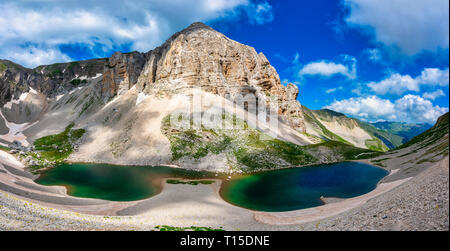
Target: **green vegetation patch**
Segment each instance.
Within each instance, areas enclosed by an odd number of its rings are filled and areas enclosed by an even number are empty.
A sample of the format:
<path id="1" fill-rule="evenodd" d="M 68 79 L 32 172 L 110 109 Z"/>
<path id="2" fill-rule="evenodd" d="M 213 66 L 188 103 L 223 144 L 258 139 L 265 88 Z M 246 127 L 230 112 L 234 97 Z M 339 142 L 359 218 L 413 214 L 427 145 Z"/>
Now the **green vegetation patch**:
<path id="1" fill-rule="evenodd" d="M 203 127 L 196 129 L 175 129 L 170 126 L 170 115 L 163 119 L 162 124 L 162 131 L 168 138 L 171 144 L 172 160 L 177 161 L 186 157 L 198 160 L 210 154 L 224 154 L 229 164 L 232 168 L 250 171 L 270 169 L 293 166 L 310 164 L 316 161 L 314 157 L 302 150 L 300 146 L 273 138 L 255 129 L 249 127 L 247 123 L 233 115 L 227 114 L 223 114 L 223 123 L 229 126 L 219 127 L 227 129 L 208 129 Z"/>
<path id="2" fill-rule="evenodd" d="M 71 84 L 75 86 L 79 86 L 79 85 L 87 83 L 87 80 L 86 79 L 80 80 L 82 79 L 74 79 L 70 81 Z"/>
<path id="3" fill-rule="evenodd" d="M 4 146 L 0 145 L 0 150 L 2 150 L 8 152 L 11 150 L 9 147 Z"/>
<path id="4" fill-rule="evenodd" d="M 383 130 L 379 129 L 372 125 L 368 123 L 357 120 L 358 123 L 360 127 L 373 136 L 381 140 L 385 145 L 391 149 L 392 149 L 401 145 L 402 143 L 403 137 L 396 135 L 385 130 Z"/>
<path id="5" fill-rule="evenodd" d="M 185 227 L 177 227 L 165 225 L 159 225 L 154 228 L 160 231 L 224 231 L 222 228 L 216 229 L 208 227 L 199 227 L 195 226 Z"/>
<path id="6" fill-rule="evenodd" d="M 257 169 L 270 169 L 286 166 L 308 165 L 317 161 L 317 159 L 308 153 L 304 151 L 303 147 L 292 143 L 269 137 L 256 130 L 251 130 L 245 139 L 246 143 L 236 151 L 233 152 L 238 162 L 254 170 Z"/>
<path id="7" fill-rule="evenodd" d="M 189 129 L 179 131 L 171 129 L 170 124 L 170 116 L 166 116 L 162 122 L 162 128 L 171 143 L 172 160 L 176 161 L 186 156 L 192 157 L 195 159 L 199 159 L 207 156 L 210 152 L 214 154 L 219 154 L 227 149 L 232 143 L 232 138 L 224 133 L 219 134 L 212 130 L 203 128 L 199 130 Z"/>
<path id="8" fill-rule="evenodd" d="M 322 143 L 311 145 L 301 146 L 271 137 L 256 129 L 249 127 L 247 123 L 229 114 L 224 114 L 222 117 L 224 120 L 223 124 L 242 125 L 242 127 L 224 127 L 225 129 L 216 129 L 196 128 L 183 129 L 171 127 L 169 115 L 162 120 L 161 130 L 165 136 L 169 139 L 172 155 L 172 161 L 177 162 L 183 162 L 187 159 L 198 161 L 205 156 L 222 154 L 229 166 L 233 169 L 249 172 L 287 167 L 315 164 L 326 162 L 334 162 L 347 160 L 366 159 L 375 157 L 382 154 L 377 147 L 381 147 L 383 145 L 381 141 L 375 140 L 376 146 L 373 150 L 358 148 L 343 142 L 330 140 Z"/>
<path id="9" fill-rule="evenodd" d="M 368 149 L 358 148 L 341 142 L 333 141 L 328 141 L 323 143 L 304 146 L 303 145 L 303 149 L 315 156 L 320 156 L 325 157 L 329 156 L 332 158 L 327 161 L 337 162 L 335 161 L 354 160 L 374 158 L 383 154 L 382 152 L 375 151 Z"/>
<path id="10" fill-rule="evenodd" d="M 43 161 L 45 160 L 55 162 L 61 162 L 65 160 L 73 151 L 73 143 L 80 139 L 86 131 L 83 129 L 72 129 L 75 123 L 71 123 L 70 125 L 66 127 L 64 131 L 58 134 L 46 136 L 38 139 L 34 142 L 36 153 L 33 153 L 33 157 L 38 160 Z"/>
<path id="11" fill-rule="evenodd" d="M 384 144 L 383 143 L 379 138 L 373 137 L 374 138 L 365 141 L 365 144 L 367 148 L 374 151 L 378 151 L 385 152 L 389 150 L 389 148 Z"/>
<path id="12" fill-rule="evenodd" d="M 2 62 L 0 62 L 0 73 L 2 73 L 7 70 L 8 67 Z"/>
<path id="13" fill-rule="evenodd" d="M 435 125 L 431 128 L 415 137 L 406 143 L 396 149 L 400 149 L 408 147 L 414 144 L 418 144 L 422 148 L 426 147 L 437 142 L 438 140 L 442 139 L 445 135 L 449 133 L 449 113 L 446 113 L 440 117 Z"/>
<path id="14" fill-rule="evenodd" d="M 212 184 L 216 181 L 208 180 L 204 180 L 192 181 L 188 181 L 176 180 L 170 179 L 166 181 L 166 183 L 171 184 L 185 184 L 190 185 L 207 184 Z"/>

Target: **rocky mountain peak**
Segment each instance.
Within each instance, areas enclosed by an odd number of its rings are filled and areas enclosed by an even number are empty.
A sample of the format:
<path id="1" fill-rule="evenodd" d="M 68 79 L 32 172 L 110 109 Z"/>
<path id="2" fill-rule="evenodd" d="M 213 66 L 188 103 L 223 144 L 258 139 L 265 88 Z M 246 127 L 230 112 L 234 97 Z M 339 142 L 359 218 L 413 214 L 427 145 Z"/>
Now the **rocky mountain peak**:
<path id="1" fill-rule="evenodd" d="M 100 78 L 98 89 L 105 103 L 115 96 L 120 95 L 135 86 L 139 90 L 148 94 L 155 93 L 165 93 L 169 95 L 194 87 L 224 97 L 239 94 L 251 94 L 271 107 L 277 106 L 279 115 L 290 125 L 300 131 L 304 131 L 303 115 L 301 105 L 297 100 L 298 90 L 296 86 L 291 84 L 287 86 L 282 85 L 279 76 L 263 53 L 257 53 L 254 48 L 229 39 L 223 34 L 200 22 L 196 22 L 176 33 L 160 46 L 146 53 L 134 52 L 127 53 L 117 52 L 108 58 L 96 59 L 82 61 L 39 66 L 33 69 L 16 67 L 18 70 L 3 70 L 6 66 L 1 68 L 1 84 L 5 86 L 2 90 L 0 103 L 3 104 L 27 91 L 31 87 L 49 97 L 54 97 L 86 84 L 87 80 Z"/>
<path id="2" fill-rule="evenodd" d="M 207 25 L 201 22 L 195 22 L 193 23 L 183 30 L 180 32 L 183 33 L 198 30 L 205 29 L 215 31 L 214 29 Z"/>
<path id="3" fill-rule="evenodd" d="M 295 85 L 283 86 L 276 71 L 270 64 L 264 54 L 256 52 L 254 48 L 231 40 L 221 33 L 202 23 L 194 23 L 185 29 L 175 34 L 159 47 L 147 53 L 147 60 L 137 84 L 138 89 L 148 93 L 160 93 L 164 92 L 169 95 L 194 87 L 221 96 L 252 93 L 259 99 L 264 100 L 268 106 L 273 105 L 279 105 L 278 112 L 292 127 L 304 131 L 303 117 L 301 106 L 297 100 L 298 90 Z"/>

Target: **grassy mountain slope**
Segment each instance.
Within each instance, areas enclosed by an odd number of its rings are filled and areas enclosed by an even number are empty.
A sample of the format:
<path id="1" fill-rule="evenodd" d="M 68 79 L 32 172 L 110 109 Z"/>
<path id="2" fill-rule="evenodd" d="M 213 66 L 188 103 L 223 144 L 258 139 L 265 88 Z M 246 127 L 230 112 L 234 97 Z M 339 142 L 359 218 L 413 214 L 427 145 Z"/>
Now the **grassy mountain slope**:
<path id="1" fill-rule="evenodd" d="M 304 106 L 303 107 L 303 112 L 305 120 L 305 122 L 313 131 L 318 133 L 318 135 L 314 137 L 319 138 L 319 142 L 322 142 L 330 140 L 332 141 L 336 141 L 352 145 L 352 144 L 344 139 L 338 135 L 327 129 L 316 117 L 313 111 Z M 308 136 L 312 136 L 315 134 L 311 134 Z"/>
<path id="2" fill-rule="evenodd" d="M 381 153 L 375 151 L 355 147 L 347 143 L 335 141 L 328 141 L 320 143 L 301 146 L 296 144 L 276 139 L 256 129 L 252 128 L 245 122 L 228 113 L 222 115 L 226 124 L 231 125 L 244 125 L 235 129 L 210 129 L 202 128 L 176 129 L 170 126 L 170 116 L 165 117 L 162 123 L 161 129 L 165 136 L 169 139 L 172 153 L 172 161 L 176 164 L 182 164 L 188 162 L 193 162 L 204 163 L 211 160 L 220 161 L 226 160 L 226 164 L 230 166 L 234 172 L 249 172 L 287 167 L 289 167 L 334 162 L 372 157 Z M 232 128 L 229 125 L 225 128 Z"/>
<path id="3" fill-rule="evenodd" d="M 404 138 L 398 135 L 396 135 L 388 131 L 382 130 L 372 125 L 372 124 L 357 120 L 359 126 L 372 135 L 376 137 L 382 141 L 389 149 L 393 149 L 399 146 L 403 143 Z"/>
<path id="4" fill-rule="evenodd" d="M 304 106 L 303 109 L 308 136 L 315 138 L 317 143 L 325 141 L 336 141 L 359 147 L 370 149 L 377 151 L 385 151 L 397 148 L 411 139 L 415 136 L 432 127 L 427 124 L 410 124 L 395 122 L 385 122 L 369 123 L 353 118 L 348 117 L 344 114 L 327 109 L 315 110 L 311 110 Z M 366 140 L 361 141 L 362 137 Z"/>
<path id="5" fill-rule="evenodd" d="M 405 144 L 401 145 L 398 149 L 406 148 L 415 144 L 419 146 L 419 148 L 423 148 L 428 146 L 443 138 L 448 137 L 449 129 L 449 112 L 441 116 L 437 121 L 435 125 L 428 130 L 416 136 Z M 446 145 L 441 143 L 442 150 L 448 150 L 448 141 Z"/>
<path id="6" fill-rule="evenodd" d="M 384 181 L 387 182 L 414 176 L 422 172 L 445 158 L 449 155 L 449 114 L 447 113 L 439 118 L 434 126 L 428 130 L 415 137 L 411 140 L 397 148 L 386 153 L 380 155 L 370 160 L 373 164 L 385 167 L 390 167 L 390 170 L 398 170 Z"/>
<path id="7" fill-rule="evenodd" d="M 365 124 L 358 120 L 348 117 L 343 114 L 328 109 L 316 110 L 311 110 L 303 106 L 304 117 L 308 135 L 319 138 L 323 141 L 335 141 L 362 148 L 370 149 L 376 151 L 385 151 L 389 150 L 388 145 L 392 145 L 389 140 L 385 140 L 385 138 L 389 138 L 396 137 L 380 131 L 375 128 Z M 382 138 L 378 135 L 385 135 Z"/>

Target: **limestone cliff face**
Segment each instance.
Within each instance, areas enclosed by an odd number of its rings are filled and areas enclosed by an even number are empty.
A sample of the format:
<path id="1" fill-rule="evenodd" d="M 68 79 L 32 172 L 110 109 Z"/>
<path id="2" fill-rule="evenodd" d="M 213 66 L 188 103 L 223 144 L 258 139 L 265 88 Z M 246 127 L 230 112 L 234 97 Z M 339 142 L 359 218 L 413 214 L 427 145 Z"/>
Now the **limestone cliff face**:
<path id="1" fill-rule="evenodd" d="M 107 100 L 116 95 L 119 94 L 119 95 L 128 90 L 134 85 L 135 85 L 144 65 L 146 61 L 146 54 L 140 53 L 139 52 L 125 53 L 116 52 L 106 61 L 109 61 L 105 64 L 103 72 L 102 89 L 102 97 Z"/>
<path id="2" fill-rule="evenodd" d="M 184 30 L 175 34 L 161 46 L 149 52 L 147 56 L 148 60 L 137 83 L 137 88 L 147 93 L 173 93 L 191 87 L 199 87 L 206 91 L 225 97 L 229 95 L 252 93 L 268 105 L 277 105 L 279 113 L 285 121 L 299 131 L 304 132 L 303 114 L 300 103 L 296 100 L 299 91 L 292 83 L 286 87 L 281 84 L 280 79 L 276 71 L 262 53 L 257 53 L 254 48 L 239 43 L 228 38 L 222 34 L 201 23 L 195 23 Z"/>
<path id="3" fill-rule="evenodd" d="M 0 108 L 5 104 L 12 99 L 18 99 L 22 93 L 30 91 L 30 85 L 35 84 L 42 81 L 42 77 L 34 73 L 33 70 L 26 68 L 14 63 L 7 60 L 0 60 Z"/>

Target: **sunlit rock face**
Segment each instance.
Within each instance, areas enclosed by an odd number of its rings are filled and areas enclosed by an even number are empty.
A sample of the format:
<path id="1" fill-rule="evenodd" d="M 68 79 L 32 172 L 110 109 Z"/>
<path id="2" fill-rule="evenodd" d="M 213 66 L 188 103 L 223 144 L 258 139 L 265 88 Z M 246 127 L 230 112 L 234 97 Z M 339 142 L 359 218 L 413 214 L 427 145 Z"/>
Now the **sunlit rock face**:
<path id="1" fill-rule="evenodd" d="M 184 30 L 175 34 L 161 46 L 147 53 L 148 60 L 142 72 L 137 85 L 138 89 L 143 90 L 147 93 L 162 93 L 171 94 L 183 91 L 187 88 L 198 87 L 205 91 L 225 97 L 235 97 L 237 93 L 244 96 L 249 94 L 263 101 L 269 106 L 275 107 L 284 120 L 299 131 L 304 131 L 303 116 L 300 103 L 296 100 L 298 93 L 297 87 L 291 84 L 286 87 L 281 84 L 280 79 L 276 71 L 262 53 L 257 53 L 254 48 L 239 43 L 228 38 L 224 35 L 201 23 L 195 23 Z"/>

